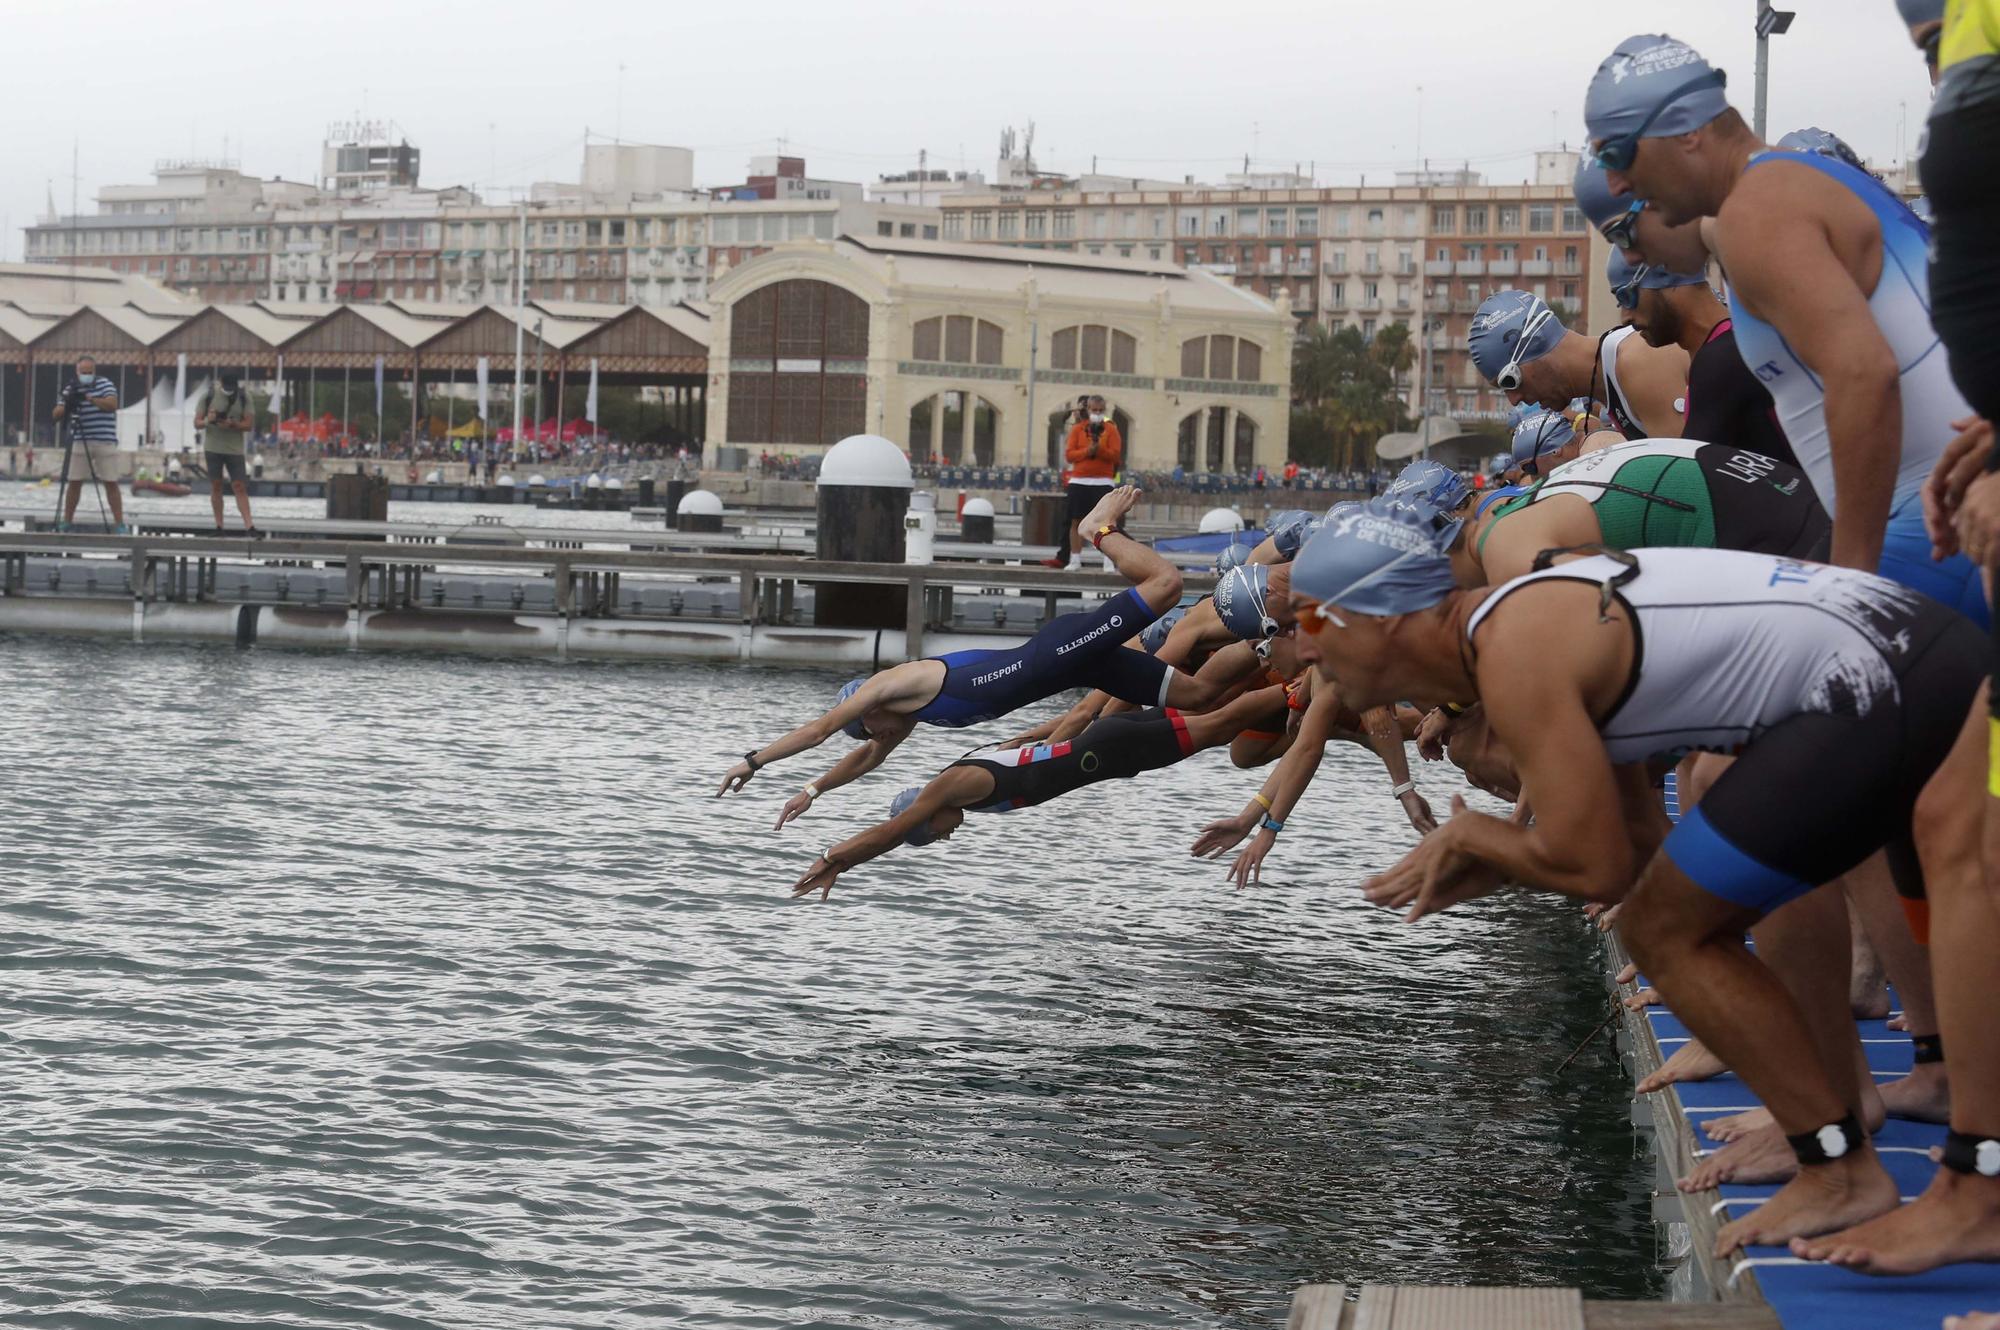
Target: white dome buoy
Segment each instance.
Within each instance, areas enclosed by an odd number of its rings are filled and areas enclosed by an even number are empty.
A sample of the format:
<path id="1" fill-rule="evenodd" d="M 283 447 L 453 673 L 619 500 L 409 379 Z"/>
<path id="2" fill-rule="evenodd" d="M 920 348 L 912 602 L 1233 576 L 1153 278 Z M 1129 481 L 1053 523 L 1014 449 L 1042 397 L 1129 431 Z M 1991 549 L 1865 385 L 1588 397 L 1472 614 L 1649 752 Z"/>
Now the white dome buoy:
<path id="1" fill-rule="evenodd" d="M 684 494 L 677 507 L 677 515 L 684 516 L 694 515 L 719 517 L 723 512 L 723 503 L 719 496 L 712 492 L 698 489 Z"/>
<path id="2" fill-rule="evenodd" d="M 961 511 L 961 517 L 991 517 L 995 515 L 995 510 L 993 505 L 988 499 L 975 497 L 967 500 Z"/>
<path id="3" fill-rule="evenodd" d="M 1205 534 L 1227 532 L 1236 532 L 1244 530 L 1244 523 L 1240 514 L 1232 509 L 1226 508 L 1215 508 L 1206 512 L 1200 520 L 1199 531 Z"/>
<path id="4" fill-rule="evenodd" d="M 434 469 L 424 475 L 423 483 L 427 485 L 436 485 L 441 483 L 441 470 Z"/>
<path id="5" fill-rule="evenodd" d="M 593 472 L 585 479 L 584 484 L 585 488 L 595 489 L 602 488 L 604 482 L 598 473 Z"/>
<path id="6" fill-rule="evenodd" d="M 548 483 L 545 477 L 540 474 L 535 474 L 530 477 L 528 484 L 532 487 L 545 487 Z"/>
<path id="7" fill-rule="evenodd" d="M 623 486 L 623 482 L 621 478 L 613 476 L 605 479 L 603 483 L 604 488 L 610 490 L 622 490 Z"/>
<path id="8" fill-rule="evenodd" d="M 497 485 L 503 487 L 514 487 L 516 483 L 514 476 L 503 474 L 496 481 Z"/>
<path id="9" fill-rule="evenodd" d="M 846 486 L 908 489 L 913 487 L 913 473 L 907 457 L 899 446 L 882 436 L 864 434 L 844 438 L 825 453 L 819 472 L 818 484 L 825 486 Z"/>

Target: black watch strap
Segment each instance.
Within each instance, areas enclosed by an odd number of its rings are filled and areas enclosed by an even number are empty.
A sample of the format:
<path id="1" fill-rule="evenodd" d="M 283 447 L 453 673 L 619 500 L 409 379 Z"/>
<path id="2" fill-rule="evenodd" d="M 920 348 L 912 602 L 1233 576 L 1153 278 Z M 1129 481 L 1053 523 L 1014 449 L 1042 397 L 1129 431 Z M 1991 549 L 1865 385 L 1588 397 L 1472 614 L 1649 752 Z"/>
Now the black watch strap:
<path id="1" fill-rule="evenodd" d="M 753 774 L 759 770 L 761 765 L 756 759 L 757 750 L 749 750 L 743 755 L 743 759 L 749 766 Z"/>

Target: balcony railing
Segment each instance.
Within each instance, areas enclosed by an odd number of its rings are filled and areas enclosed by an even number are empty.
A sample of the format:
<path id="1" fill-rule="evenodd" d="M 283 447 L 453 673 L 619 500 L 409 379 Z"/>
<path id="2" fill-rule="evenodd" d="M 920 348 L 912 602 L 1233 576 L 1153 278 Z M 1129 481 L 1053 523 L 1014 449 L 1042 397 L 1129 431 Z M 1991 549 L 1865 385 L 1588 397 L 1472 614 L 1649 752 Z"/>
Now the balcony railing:
<path id="1" fill-rule="evenodd" d="M 1454 264 L 1449 260 L 1432 260 L 1426 262 L 1424 266 L 1425 275 L 1433 277 L 1444 277 L 1452 275 Z"/>
<path id="2" fill-rule="evenodd" d="M 1549 260 L 1531 260 L 1522 260 L 1520 267 L 1521 275 L 1531 277 L 1546 277 L 1552 275 L 1553 265 Z"/>
<path id="3" fill-rule="evenodd" d="M 1486 263 L 1482 260 L 1457 260 L 1453 266 L 1454 274 L 1461 277 L 1472 276 L 1483 276 L 1486 271 Z"/>
<path id="4" fill-rule="evenodd" d="M 1511 259 L 1496 259 L 1488 261 L 1487 270 L 1489 274 L 1494 276 L 1509 277 L 1517 275 L 1521 269 L 1518 261 Z"/>

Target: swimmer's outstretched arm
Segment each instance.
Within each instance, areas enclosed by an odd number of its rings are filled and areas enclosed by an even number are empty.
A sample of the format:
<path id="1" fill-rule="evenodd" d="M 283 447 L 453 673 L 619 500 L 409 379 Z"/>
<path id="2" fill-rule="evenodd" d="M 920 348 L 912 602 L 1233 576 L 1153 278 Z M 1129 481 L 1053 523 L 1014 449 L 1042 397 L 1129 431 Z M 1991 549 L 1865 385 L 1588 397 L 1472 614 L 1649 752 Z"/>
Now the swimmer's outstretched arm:
<path id="1" fill-rule="evenodd" d="M 774 743 L 752 751 L 730 768 L 717 791 L 717 795 L 741 790 L 758 770 L 785 758 L 818 746 L 850 724 L 861 719 L 868 711 L 893 699 L 899 691 L 886 681 L 903 665 L 871 677 L 852 695 L 818 718 L 799 727 Z"/>
<path id="2" fill-rule="evenodd" d="M 827 773 L 792 796 L 782 808 L 774 830 L 779 829 L 811 808 L 817 798 L 856 780 L 877 768 L 901 741 L 904 734 L 871 737 L 842 757 Z"/>
<path id="3" fill-rule="evenodd" d="M 833 846 L 818 857 L 791 887 L 793 897 L 808 895 L 817 889 L 825 900 L 841 873 L 903 845 L 905 838 L 945 808 L 963 807 L 980 797 L 981 782 L 990 794 L 992 780 L 962 767 L 950 767 L 931 780 L 905 811 Z"/>
<path id="4" fill-rule="evenodd" d="M 1291 747 L 1259 791 L 1236 817 L 1209 824 L 1192 848 L 1197 855 L 1219 856 L 1256 827 L 1256 834 L 1232 864 L 1229 877 L 1238 889 L 1261 880 L 1261 863 L 1274 846 L 1278 833 L 1260 825 L 1267 814 L 1272 821 L 1284 824 L 1316 774 L 1340 712 L 1338 694 L 1331 686 L 1320 686 L 1309 703 Z"/>
<path id="5" fill-rule="evenodd" d="M 1049 726 L 1045 736 L 1048 740 L 1057 742 L 1075 737 L 1102 715 L 1133 709 L 1131 704 L 1120 701 L 1099 690 L 1092 690 Z"/>
<path id="6" fill-rule="evenodd" d="M 1368 745 L 1382 761 L 1392 784 L 1392 793 L 1402 807 L 1413 828 L 1421 835 L 1427 835 L 1436 830 L 1438 824 L 1427 802 L 1416 788 L 1410 772 L 1402 729 L 1393 706 L 1383 706 L 1360 714 L 1368 739 Z"/>

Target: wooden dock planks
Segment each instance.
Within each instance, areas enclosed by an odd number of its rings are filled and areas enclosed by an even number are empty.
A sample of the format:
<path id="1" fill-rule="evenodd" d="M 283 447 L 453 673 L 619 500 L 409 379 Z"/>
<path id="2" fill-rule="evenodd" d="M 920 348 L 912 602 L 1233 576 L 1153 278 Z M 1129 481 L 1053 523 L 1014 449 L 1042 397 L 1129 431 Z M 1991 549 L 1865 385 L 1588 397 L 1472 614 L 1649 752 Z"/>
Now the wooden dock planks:
<path id="1" fill-rule="evenodd" d="M 1364 1285 L 1356 1302 L 1347 1302 L 1345 1284 L 1313 1284 L 1295 1290 L 1285 1330 L 1779 1330 L 1779 1321 L 1768 1306 L 1752 1303 L 1718 1304 L 1586 1301 L 1576 1289 Z"/>

